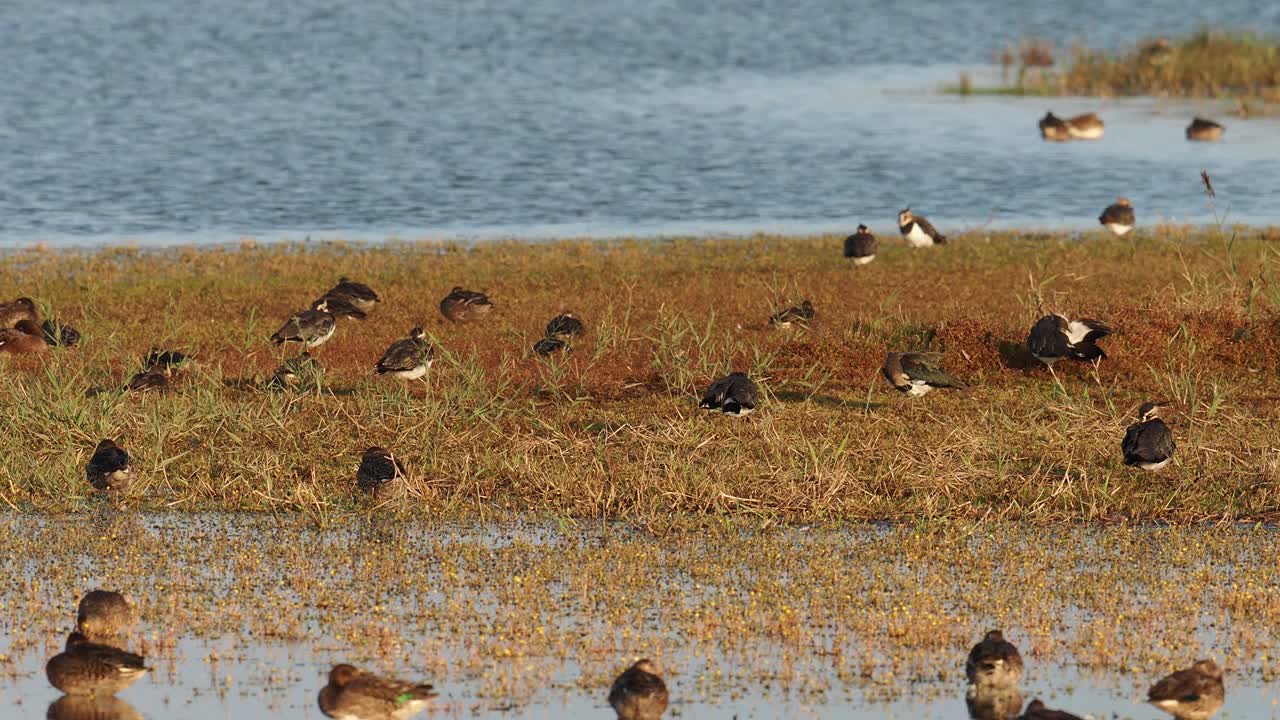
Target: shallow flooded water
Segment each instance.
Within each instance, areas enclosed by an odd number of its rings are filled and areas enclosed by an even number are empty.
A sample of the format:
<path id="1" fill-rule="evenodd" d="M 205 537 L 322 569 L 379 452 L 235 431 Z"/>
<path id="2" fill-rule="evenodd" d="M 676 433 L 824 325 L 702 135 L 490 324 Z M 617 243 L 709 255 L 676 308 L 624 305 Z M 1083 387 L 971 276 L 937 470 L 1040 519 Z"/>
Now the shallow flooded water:
<path id="1" fill-rule="evenodd" d="M 9 679 L 0 697 L 23 717 L 41 717 L 59 695 L 44 679 L 43 664 L 61 648 L 81 593 L 98 586 L 117 588 L 134 600 L 142 619 L 123 644 L 146 655 L 155 672 L 118 696 L 142 717 L 321 717 L 315 699 L 329 666 L 343 661 L 395 676 L 431 681 L 441 693 L 433 717 L 609 717 L 605 696 L 613 676 L 639 655 L 660 658 L 672 696 L 671 717 L 966 717 L 964 657 L 985 630 L 1000 626 L 1026 659 L 1021 693 L 1083 716 L 1153 718 L 1161 714 L 1139 702 L 1152 681 L 1203 656 L 1225 666 L 1228 695 L 1222 718 L 1277 718 L 1275 628 L 1280 627 L 1280 570 L 1274 561 L 1275 531 L 1256 528 L 1037 528 L 999 524 L 912 530 L 886 527 L 753 529 L 720 525 L 651 531 L 600 523 L 450 525 L 382 518 L 346 518 L 321 531 L 291 516 L 116 516 L 94 513 L 47 519 L 7 516 L 2 550 L 11 561 L 0 599 L 8 613 L 0 640 L 0 665 Z"/>
<path id="2" fill-rule="evenodd" d="M 238 0 L 205 7 L 157 0 L 99 4 L 61 1 L 10 6 L 0 27 L 0 118 L 0 245 L 233 242 L 243 235 L 362 239 L 849 230 L 859 222 L 889 233 L 898 210 L 910 204 L 948 233 L 981 225 L 1094 228 L 1098 212 L 1120 194 L 1134 199 L 1141 223 L 1213 221 L 1197 181 L 1201 168 L 1211 171 L 1230 222 L 1276 222 L 1272 190 L 1280 179 L 1280 120 L 1227 118 L 1224 104 L 949 97 L 937 92 L 965 71 L 981 74 L 1002 44 L 1034 34 L 1056 43 L 1062 55 L 1075 39 L 1096 47 L 1122 48 L 1145 36 L 1191 32 L 1201 26 L 1272 28 L 1280 22 L 1276 3 L 1230 0 L 1194 8 L 1169 0 L 1146 3 L 1138 14 L 1118 3 L 1038 2 L 1013 9 L 994 0 L 895 3 L 756 0 L 710 4 L 491 0 L 461 3 L 291 1 L 286 7 Z M 1035 122 L 1050 108 L 1062 115 L 1096 109 L 1108 123 L 1102 142 L 1055 145 L 1040 141 Z M 1229 127 L 1219 143 L 1187 143 L 1182 130 L 1194 114 L 1214 115 Z"/>

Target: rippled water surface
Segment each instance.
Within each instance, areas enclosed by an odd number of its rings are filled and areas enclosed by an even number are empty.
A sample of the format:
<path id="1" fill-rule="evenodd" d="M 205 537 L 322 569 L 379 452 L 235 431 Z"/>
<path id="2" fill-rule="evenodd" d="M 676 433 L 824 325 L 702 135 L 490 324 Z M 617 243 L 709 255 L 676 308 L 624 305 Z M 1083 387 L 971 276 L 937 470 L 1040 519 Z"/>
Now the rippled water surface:
<path id="1" fill-rule="evenodd" d="M 1206 221 L 1211 218 L 1197 183 L 1199 169 L 1209 169 L 1232 220 L 1276 223 L 1274 190 L 1280 182 L 1280 121 L 1234 121 L 1213 104 L 949 97 L 936 91 L 964 69 L 982 71 L 1001 42 L 1029 35 L 1117 48 L 1146 35 L 1185 32 L 1205 24 L 1270 29 L 1280 26 L 1280 4 L 1250 0 L 1205 3 L 1039 2 L 1015 9 L 995 0 L 893 3 L 759 0 L 720 3 L 523 0 L 464 2 L 220 2 L 19 0 L 6 5 L 0 33 L 0 244 L 229 241 L 247 233 L 267 238 L 342 235 L 354 238 L 734 232 L 847 228 L 859 220 L 890 230 L 896 210 L 909 203 L 950 230 L 984 224 L 1089 227 L 1100 209 L 1121 193 L 1133 198 L 1142 220 Z M 1049 105 L 1060 113 L 1097 109 L 1109 124 L 1102 142 L 1047 146 L 1038 139 L 1034 123 Z M 1220 143 L 1189 144 L 1181 130 L 1196 111 L 1219 116 L 1230 128 Z"/>

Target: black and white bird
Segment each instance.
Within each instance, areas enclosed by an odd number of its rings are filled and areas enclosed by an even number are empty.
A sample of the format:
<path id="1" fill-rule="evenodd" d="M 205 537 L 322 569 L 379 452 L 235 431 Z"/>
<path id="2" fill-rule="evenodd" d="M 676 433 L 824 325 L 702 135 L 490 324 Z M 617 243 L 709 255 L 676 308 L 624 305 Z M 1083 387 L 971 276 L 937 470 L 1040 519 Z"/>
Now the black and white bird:
<path id="1" fill-rule="evenodd" d="M 334 297 L 326 295 L 312 303 L 311 310 L 318 310 L 323 303 L 325 310 L 336 318 L 342 319 L 363 320 L 367 319 L 367 312 L 345 297 Z"/>
<path id="2" fill-rule="evenodd" d="M 860 224 L 856 232 L 845 239 L 843 249 L 843 256 L 858 265 L 866 265 L 875 259 L 878 244 L 875 237 L 864 224 Z"/>
<path id="3" fill-rule="evenodd" d="M 365 313 L 373 309 L 374 305 L 382 301 L 376 292 L 366 284 L 350 280 L 346 277 L 341 277 L 339 283 L 325 293 L 323 297 L 335 300 L 341 300 Z"/>
<path id="4" fill-rule="evenodd" d="M 488 314 L 492 310 L 493 305 L 487 296 L 483 293 L 468 290 L 456 285 L 451 291 L 440 303 L 440 311 L 445 318 L 454 323 L 463 323 L 476 320 Z"/>
<path id="5" fill-rule="evenodd" d="M 328 341 L 333 336 L 336 326 L 336 321 L 333 315 L 327 311 L 327 301 L 322 299 L 314 309 L 303 311 L 290 318 L 270 339 L 278 345 L 288 342 L 299 342 L 303 344 L 304 349 L 313 349 Z"/>
<path id="6" fill-rule="evenodd" d="M 1158 415 L 1160 408 L 1168 405 L 1164 402 L 1146 402 L 1139 409 L 1136 423 L 1128 427 L 1122 444 L 1124 464 L 1147 470 L 1160 470 L 1171 460 L 1176 448 L 1171 429 Z"/>
<path id="7" fill-rule="evenodd" d="M 881 372 L 894 388 L 912 397 L 921 396 L 936 388 L 966 389 L 968 386 L 945 371 L 939 365 L 941 353 L 904 353 L 890 352 L 887 357 Z"/>
<path id="8" fill-rule="evenodd" d="M 700 404 L 701 409 L 718 410 L 731 416 L 744 416 L 749 414 L 755 409 L 757 401 L 757 386 L 745 373 L 735 372 L 714 381 L 704 394 Z"/>
<path id="9" fill-rule="evenodd" d="M 1186 139 L 1194 141 L 1214 141 L 1220 138 L 1225 129 L 1222 125 L 1212 120 L 1195 117 L 1186 130 Z"/>
<path id="10" fill-rule="evenodd" d="M 388 488 L 389 484 L 406 476 L 406 472 L 400 460 L 383 448 L 375 446 L 366 449 L 363 453 L 356 475 L 357 486 L 362 490 L 368 492 L 383 492 Z"/>
<path id="11" fill-rule="evenodd" d="M 1069 712 L 1047 708 L 1043 702 L 1038 699 L 1033 699 L 1027 706 L 1023 714 L 1017 720 L 1083 720 L 1082 718 Z"/>
<path id="12" fill-rule="evenodd" d="M 991 630 L 985 634 L 984 638 L 972 648 L 966 661 L 966 676 L 970 684 L 977 688 L 1009 688 L 1017 685 L 1023 672 L 1023 662 L 1017 649 L 1013 644 L 1005 640 L 1000 630 Z"/>
<path id="13" fill-rule="evenodd" d="M 1177 671 L 1163 678 L 1149 689 L 1147 702 L 1181 720 L 1207 720 L 1221 708 L 1226 698 L 1222 670 L 1211 658 L 1198 661 L 1189 668 Z"/>
<path id="14" fill-rule="evenodd" d="M 535 343 L 532 350 L 537 354 L 543 356 L 548 356 L 554 353 L 568 349 L 568 342 L 560 336 L 546 336 Z"/>
<path id="15" fill-rule="evenodd" d="M 795 324 L 803 326 L 808 326 L 815 316 L 815 310 L 810 300 L 806 299 L 798 306 L 791 307 L 774 314 L 769 321 L 771 325 L 781 328 L 788 328 Z"/>
<path id="16" fill-rule="evenodd" d="M 939 232 L 922 216 L 914 215 L 909 207 L 898 213 L 898 220 L 900 232 L 909 246 L 917 248 L 926 247 L 946 243 L 946 237 Z"/>
<path id="17" fill-rule="evenodd" d="M 1090 319 L 1072 320 L 1064 315 L 1056 313 L 1041 317 L 1032 327 L 1027 338 L 1027 346 L 1033 356 L 1050 367 L 1056 362 L 1065 358 L 1082 361 L 1090 361 L 1105 358 L 1105 353 L 1095 344 L 1098 340 L 1113 333 L 1112 329 L 1098 321 Z"/>
<path id="18" fill-rule="evenodd" d="M 399 379 L 410 380 L 418 379 L 426 374 L 434 359 L 434 350 L 427 339 L 426 333 L 420 325 L 411 329 L 406 337 L 395 341 L 388 348 L 375 367 L 375 374 L 389 374 Z"/>
<path id="19" fill-rule="evenodd" d="M 608 701 L 619 720 L 658 720 L 666 710 L 669 702 L 669 695 L 659 667 L 653 660 L 641 659 L 620 674 L 611 686 Z"/>
<path id="20" fill-rule="evenodd" d="M 1110 231 L 1118 236 L 1123 236 L 1132 230 L 1135 224 L 1135 214 L 1131 201 L 1121 196 L 1111 205 L 1106 208 L 1099 217 L 1099 222 Z"/>
<path id="21" fill-rule="evenodd" d="M 128 452 L 110 439 L 103 439 L 98 444 L 86 467 L 86 475 L 89 483 L 94 489 L 102 491 L 125 491 L 134 477 Z"/>
<path id="22" fill-rule="evenodd" d="M 545 336 L 566 339 L 581 335 L 586 331 L 583 322 L 574 314 L 570 312 L 565 312 L 551 319 L 545 329 Z"/>

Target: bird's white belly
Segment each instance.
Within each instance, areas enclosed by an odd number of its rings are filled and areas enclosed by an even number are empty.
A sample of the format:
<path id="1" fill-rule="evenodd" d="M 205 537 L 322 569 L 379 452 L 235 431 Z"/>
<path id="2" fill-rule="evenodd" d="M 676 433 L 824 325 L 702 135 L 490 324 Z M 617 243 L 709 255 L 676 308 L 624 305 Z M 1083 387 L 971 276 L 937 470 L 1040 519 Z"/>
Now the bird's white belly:
<path id="1" fill-rule="evenodd" d="M 932 387 L 923 381 L 916 381 L 911 381 L 911 386 L 907 391 L 908 396 L 914 397 L 923 396 L 932 390 Z"/>
<path id="2" fill-rule="evenodd" d="M 430 363 L 424 363 L 410 370 L 396 371 L 392 373 L 395 377 L 406 380 L 412 380 L 420 378 L 426 373 Z"/>
<path id="3" fill-rule="evenodd" d="M 858 265 L 863 265 L 867 264 L 871 262 L 875 259 L 875 254 L 865 256 L 853 258 L 853 262 Z"/>
<path id="4" fill-rule="evenodd" d="M 904 236 L 907 243 L 912 247 L 918 248 L 931 246 L 935 243 L 932 238 L 924 232 L 918 222 L 912 226 L 911 231 Z"/>
<path id="5" fill-rule="evenodd" d="M 1158 470 L 1166 466 L 1172 458 L 1166 458 L 1166 459 L 1157 463 L 1139 463 L 1138 466 L 1143 469 L 1148 470 Z"/>
<path id="6" fill-rule="evenodd" d="M 1073 126 L 1068 126 L 1068 130 L 1071 137 L 1075 139 L 1090 140 L 1094 140 L 1102 138 L 1104 134 L 1104 126 L 1093 126 L 1084 128 L 1080 128 Z"/>
<path id="7" fill-rule="evenodd" d="M 1132 230 L 1132 225 L 1126 225 L 1115 223 L 1109 223 L 1104 226 L 1110 231 L 1119 236 L 1123 236 Z"/>
<path id="8" fill-rule="evenodd" d="M 336 324 L 335 327 L 331 327 L 326 333 L 307 342 L 305 344 L 307 348 L 315 348 L 329 340 L 335 332 Z"/>

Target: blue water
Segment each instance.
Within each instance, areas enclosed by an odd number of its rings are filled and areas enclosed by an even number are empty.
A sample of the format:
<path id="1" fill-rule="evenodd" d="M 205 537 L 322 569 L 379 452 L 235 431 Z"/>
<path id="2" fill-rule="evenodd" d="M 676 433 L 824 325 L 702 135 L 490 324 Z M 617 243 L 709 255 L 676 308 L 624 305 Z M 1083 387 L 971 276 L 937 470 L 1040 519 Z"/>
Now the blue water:
<path id="1" fill-rule="evenodd" d="M 1097 212 L 1121 192 L 1134 199 L 1141 221 L 1210 219 L 1196 176 L 1208 167 L 1233 220 L 1275 222 L 1280 121 L 1231 121 L 1217 105 L 953 98 L 936 92 L 962 70 L 988 71 L 995 46 L 1028 35 L 1116 48 L 1145 35 L 1185 32 L 1204 24 L 1267 29 L 1280 26 L 1280 5 L 1266 1 L 1184 2 L 1041 2 L 1014 11 L 998 0 L 884 3 L 831 0 L 758 0 L 719 3 L 532 0 L 441 2 L 17 0 L 4 4 L 0 46 L 0 244 L 233 241 L 241 236 L 381 238 L 512 235 L 520 237 L 846 228 L 857 220 L 888 229 L 906 203 L 953 229 L 981 225 L 1092 226 Z M 1108 122 L 1108 138 L 1096 144 L 1045 145 L 1034 124 L 1048 106 L 1061 113 L 1096 108 Z M 1200 110 L 1229 122 L 1224 142 L 1201 146 L 1183 141 L 1182 128 Z"/>

